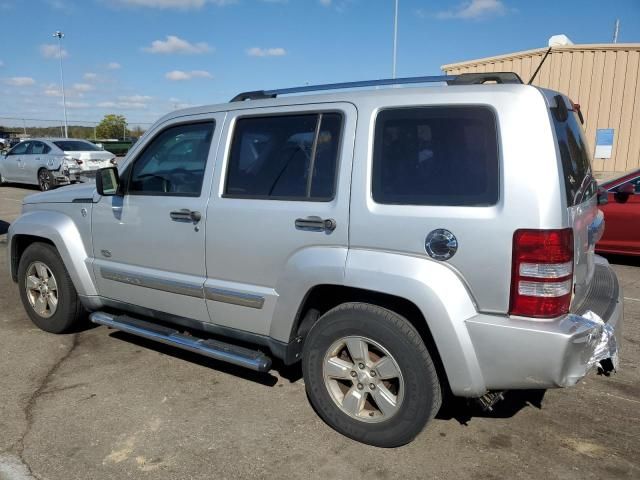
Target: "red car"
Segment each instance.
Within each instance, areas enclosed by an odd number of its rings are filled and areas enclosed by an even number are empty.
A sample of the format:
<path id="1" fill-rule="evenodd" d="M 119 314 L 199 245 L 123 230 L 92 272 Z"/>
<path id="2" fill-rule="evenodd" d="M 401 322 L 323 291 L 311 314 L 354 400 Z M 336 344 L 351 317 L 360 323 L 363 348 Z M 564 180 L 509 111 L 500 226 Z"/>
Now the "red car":
<path id="1" fill-rule="evenodd" d="M 612 179 L 600 184 L 599 195 L 601 199 L 599 208 L 603 211 L 605 218 L 605 233 L 596 245 L 596 251 L 605 253 L 640 256 L 640 169 L 628 173 L 618 178 Z M 605 194 L 607 199 L 606 204 L 602 201 Z"/>

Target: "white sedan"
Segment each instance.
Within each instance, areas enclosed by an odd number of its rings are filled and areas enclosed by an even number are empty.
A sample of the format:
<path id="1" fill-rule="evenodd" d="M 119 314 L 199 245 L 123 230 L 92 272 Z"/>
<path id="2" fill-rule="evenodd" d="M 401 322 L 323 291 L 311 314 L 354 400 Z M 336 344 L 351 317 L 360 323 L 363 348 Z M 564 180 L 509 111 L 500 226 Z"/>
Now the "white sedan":
<path id="1" fill-rule="evenodd" d="M 98 147 L 92 143 L 85 140 L 75 139 L 32 139 L 21 142 L 8 151 L 5 157 L 0 157 L 0 183 L 11 182 L 38 185 L 42 191 L 79 181 L 80 176 L 108 166 L 115 164 L 115 155 Z"/>

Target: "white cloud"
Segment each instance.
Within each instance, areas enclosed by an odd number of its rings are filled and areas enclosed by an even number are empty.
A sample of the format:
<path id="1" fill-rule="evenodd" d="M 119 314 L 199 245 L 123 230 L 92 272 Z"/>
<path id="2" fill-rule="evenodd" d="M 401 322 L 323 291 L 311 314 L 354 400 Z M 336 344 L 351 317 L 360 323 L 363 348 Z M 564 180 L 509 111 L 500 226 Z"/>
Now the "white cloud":
<path id="1" fill-rule="evenodd" d="M 126 102 L 140 103 L 144 103 L 149 101 L 153 98 L 151 96 L 141 95 L 133 95 L 131 96 L 120 96 L 117 98 L 121 101 Z"/>
<path id="2" fill-rule="evenodd" d="M 64 58 L 68 57 L 68 53 L 65 49 L 59 50 L 59 46 L 55 44 L 44 44 L 39 47 L 41 55 L 45 58 L 60 58 L 60 53 L 63 59 Z"/>
<path id="3" fill-rule="evenodd" d="M 500 16 L 507 13 L 507 9 L 502 0 L 470 0 L 459 5 L 453 9 L 437 12 L 435 16 L 440 19 L 462 19 L 466 20 L 471 19 L 478 19 L 493 16 Z"/>
<path id="4" fill-rule="evenodd" d="M 172 81 L 181 81 L 190 80 L 194 78 L 214 78 L 209 72 L 201 70 L 184 71 L 176 70 L 165 73 L 165 78 Z"/>
<path id="5" fill-rule="evenodd" d="M 121 66 L 119 63 L 115 62 L 111 62 L 106 65 L 106 68 L 112 70 L 116 70 L 121 68 Z"/>
<path id="6" fill-rule="evenodd" d="M 87 72 L 83 75 L 83 79 L 87 81 L 95 81 L 98 79 L 98 75 L 95 73 L 91 72 Z"/>
<path id="7" fill-rule="evenodd" d="M 266 48 L 255 47 L 247 49 L 246 53 L 250 56 L 262 57 L 275 56 L 283 56 L 287 53 L 285 49 L 280 47 L 276 48 Z"/>
<path id="8" fill-rule="evenodd" d="M 320 4 L 323 6 L 328 7 L 332 5 L 332 0 L 320 0 Z"/>
<path id="9" fill-rule="evenodd" d="M 84 102 L 80 102 L 70 101 L 67 100 L 65 103 L 67 108 L 75 109 L 79 109 L 88 108 L 92 106 L 88 103 Z M 58 105 L 62 106 L 62 102 L 59 102 Z"/>
<path id="10" fill-rule="evenodd" d="M 72 87 L 75 91 L 80 92 L 87 92 L 93 90 L 94 88 L 92 85 L 84 83 L 74 83 Z"/>
<path id="11" fill-rule="evenodd" d="M 205 42 L 200 42 L 193 44 L 188 41 L 173 35 L 167 35 L 165 41 L 161 40 L 156 40 L 152 42 L 150 47 L 144 47 L 143 51 L 154 54 L 172 54 L 176 53 L 183 54 L 200 54 L 209 52 L 213 49 Z"/>
<path id="12" fill-rule="evenodd" d="M 163 9 L 176 9 L 185 10 L 202 8 L 206 4 L 210 4 L 218 6 L 224 6 L 237 3 L 237 0 L 116 0 L 117 3 L 121 5 L 136 7 L 143 7 Z"/>
<path id="13" fill-rule="evenodd" d="M 143 102 L 119 101 L 104 101 L 98 103 L 96 107 L 104 108 L 108 108 L 113 109 L 111 108 L 128 109 L 145 109 L 149 106 Z"/>
<path id="14" fill-rule="evenodd" d="M 5 83 L 12 86 L 30 86 L 35 84 L 35 80 L 33 78 L 29 77 L 11 77 L 7 79 L 6 78 Z"/>
<path id="15" fill-rule="evenodd" d="M 46 0 L 46 2 L 52 9 L 60 11 L 67 13 L 70 13 L 72 10 L 71 6 L 65 1 L 61 0 Z"/>

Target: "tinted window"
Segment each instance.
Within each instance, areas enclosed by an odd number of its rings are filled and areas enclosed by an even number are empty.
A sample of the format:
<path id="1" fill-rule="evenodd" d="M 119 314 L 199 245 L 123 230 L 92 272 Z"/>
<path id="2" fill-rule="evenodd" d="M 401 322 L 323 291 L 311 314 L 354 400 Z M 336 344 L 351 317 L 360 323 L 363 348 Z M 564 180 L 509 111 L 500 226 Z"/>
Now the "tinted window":
<path id="1" fill-rule="evenodd" d="M 334 197 L 337 160 L 342 120 L 341 115 L 336 113 L 324 113 L 265 117 L 241 118 L 236 123 L 228 165 L 225 194 L 229 197 L 315 200 L 330 200 Z"/>
<path id="2" fill-rule="evenodd" d="M 469 206 L 482 206 L 496 204 L 499 194 L 499 167 L 496 124 L 492 111 L 485 107 L 448 107 L 394 108 L 380 112 L 376 121 L 373 160 L 373 178 L 372 191 L 374 200 L 379 203 L 394 204 Z"/>
<path id="3" fill-rule="evenodd" d="M 72 140 L 67 140 L 63 141 L 57 141 L 53 142 L 57 147 L 64 151 L 100 151 L 102 150 L 92 143 L 84 141 Z"/>
<path id="4" fill-rule="evenodd" d="M 553 116 L 557 140 L 563 168 L 565 188 L 568 206 L 574 206 L 596 194 L 597 185 L 592 176 L 590 156 L 581 126 L 576 114 L 570 111 L 565 121 L 559 121 L 555 114 Z"/>
<path id="5" fill-rule="evenodd" d="M 30 142 L 21 142 L 12 149 L 9 153 L 9 155 L 18 155 L 25 154 L 27 150 L 30 145 Z"/>
<path id="6" fill-rule="evenodd" d="M 131 176 L 128 185 L 128 193 L 135 194 L 161 194 L 181 196 L 199 196 L 200 194 L 214 126 L 213 122 L 175 126 L 165 130 L 155 137 L 136 160 L 131 171 Z"/>

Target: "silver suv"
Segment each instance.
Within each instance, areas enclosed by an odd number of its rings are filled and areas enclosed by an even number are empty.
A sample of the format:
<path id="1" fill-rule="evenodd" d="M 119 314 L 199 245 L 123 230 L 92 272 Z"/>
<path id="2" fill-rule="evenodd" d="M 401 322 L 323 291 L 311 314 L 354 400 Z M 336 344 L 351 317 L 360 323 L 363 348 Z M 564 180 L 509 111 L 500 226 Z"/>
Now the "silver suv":
<path id="1" fill-rule="evenodd" d="M 611 267 L 593 252 L 604 226 L 578 113 L 569 99 L 557 93 L 523 84 L 512 72 L 375 81 L 244 93 L 225 104 L 177 111 L 162 118 L 137 142 L 120 166 L 99 170 L 95 185 L 75 185 L 25 198 L 22 215 L 11 225 L 8 236 L 11 271 L 28 314 L 37 326 L 54 334 L 70 330 L 89 310 L 91 321 L 257 371 L 269 371 L 273 359 L 288 365 L 301 361 L 307 394 L 319 415 L 334 429 L 361 442 L 388 447 L 410 442 L 436 413 L 445 394 L 478 399 L 488 408 L 507 389 L 542 389 L 574 385 L 594 367 L 611 372 L 617 363 L 616 338 L 623 322 L 622 293 Z M 402 83 L 403 88 L 352 89 Z M 406 87 L 410 83 L 429 83 L 433 86 Z"/>

